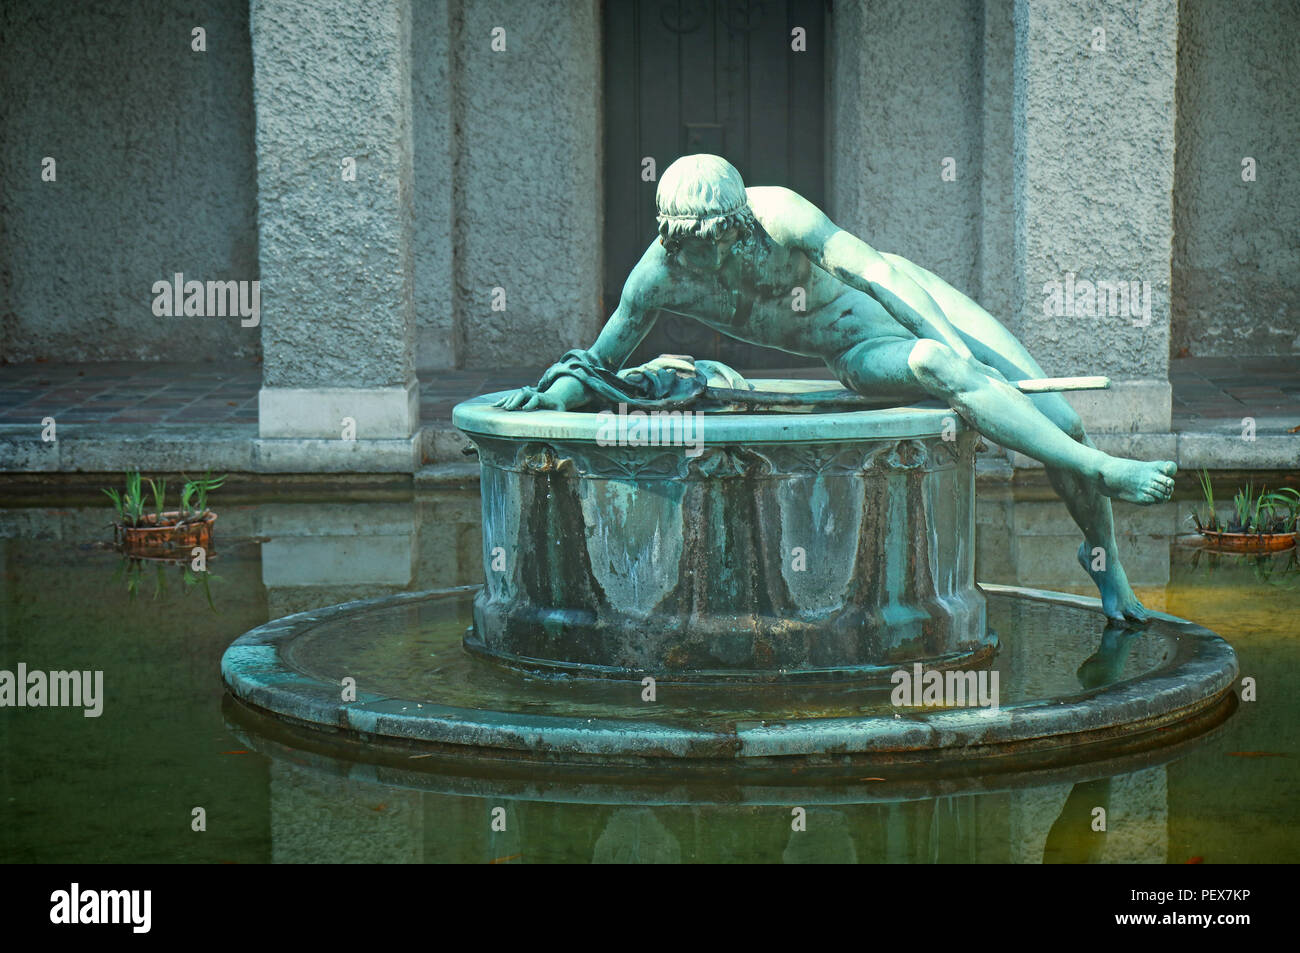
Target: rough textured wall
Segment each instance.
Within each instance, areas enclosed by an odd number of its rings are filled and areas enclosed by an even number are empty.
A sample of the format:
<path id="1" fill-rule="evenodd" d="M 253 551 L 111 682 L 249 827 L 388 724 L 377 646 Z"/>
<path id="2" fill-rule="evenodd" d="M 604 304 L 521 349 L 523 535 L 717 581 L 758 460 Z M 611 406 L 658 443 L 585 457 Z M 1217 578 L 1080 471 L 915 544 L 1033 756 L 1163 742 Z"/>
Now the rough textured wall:
<path id="1" fill-rule="evenodd" d="M 0 358 L 6 361 L 140 359 L 184 361 L 253 359 L 259 352 L 259 330 L 241 327 L 238 317 L 154 317 L 152 284 L 182 271 L 188 280 L 250 280 L 258 278 L 255 173 L 248 4 L 243 0 L 211 0 L 199 6 L 174 0 L 147 3 L 88 4 L 77 0 L 15 0 L 0 5 Z M 41 181 L 41 162 L 46 155 L 56 159 L 56 182 Z M 191 29 L 205 28 L 207 52 L 191 51 Z"/>
<path id="2" fill-rule="evenodd" d="M 597 314 L 602 280 L 602 185 L 600 28 L 597 0 L 537 0 L 526 4 L 505 0 L 454 2 L 456 85 L 455 229 L 457 318 L 463 338 L 462 362 L 471 367 L 535 365 L 555 360 L 569 347 L 589 345 L 603 316 Z M 505 289 L 505 311 L 492 311 L 493 288 Z M 505 51 L 491 49 L 493 28 L 505 29 Z"/>
<path id="3" fill-rule="evenodd" d="M 985 0 L 983 5 L 982 106 L 982 144 L 980 193 L 982 212 L 978 250 L 979 282 L 976 297 L 981 305 L 1001 320 L 1007 321 L 1016 313 L 1014 269 L 1014 205 L 1013 128 L 1014 0 Z"/>
<path id="4" fill-rule="evenodd" d="M 454 149 L 452 120 L 453 84 L 449 0 L 420 0 L 412 5 L 412 42 L 411 65 L 414 188 L 413 257 L 416 328 L 416 364 L 421 370 L 457 367 L 457 339 L 454 304 L 453 191 L 453 165 Z"/>
<path id="5" fill-rule="evenodd" d="M 1174 87 L 1177 10 L 1173 2 L 1154 2 L 1125 6 L 1100 0 L 1045 4 L 1015 0 L 1015 156 L 1017 319 L 1011 324 L 1049 375 L 1103 372 L 1118 380 L 1166 380 L 1169 352 L 1169 284 L 1172 231 Z M 1139 328 L 1130 314 L 1086 314 L 1086 297 L 1075 287 L 1075 308 L 1061 316 L 1044 314 L 1045 282 L 1147 281 L 1151 292 L 1150 321 Z M 1095 49 L 1096 30 L 1104 30 L 1104 49 Z"/>
<path id="6" fill-rule="evenodd" d="M 1173 274 L 1173 352 L 1186 348 L 1193 356 L 1300 353 L 1300 167 L 1294 159 L 1300 136 L 1300 9 L 1295 0 L 1259 0 L 1247 4 L 1224 0 L 1180 0 L 1177 100 L 1178 111 Z M 1256 181 L 1242 180 L 1242 157 L 1256 159 Z"/>
<path id="7" fill-rule="evenodd" d="M 414 375 L 413 267 L 411 258 L 412 168 L 409 0 L 317 0 L 309 5 L 282 0 L 253 0 L 251 7 L 255 75 L 262 296 L 263 383 L 265 387 L 378 387 L 406 385 Z M 343 179 L 343 158 L 356 159 L 355 182 Z"/>
<path id="8" fill-rule="evenodd" d="M 841 226 L 857 234 L 878 250 L 900 254 L 931 270 L 970 295 L 978 292 L 977 246 L 980 238 L 982 121 L 981 114 L 982 3 L 977 0 L 845 0 L 834 5 L 828 32 L 832 38 L 829 72 L 827 171 L 828 214 Z M 954 158 L 956 181 L 943 181 L 941 173 L 944 157 Z"/>

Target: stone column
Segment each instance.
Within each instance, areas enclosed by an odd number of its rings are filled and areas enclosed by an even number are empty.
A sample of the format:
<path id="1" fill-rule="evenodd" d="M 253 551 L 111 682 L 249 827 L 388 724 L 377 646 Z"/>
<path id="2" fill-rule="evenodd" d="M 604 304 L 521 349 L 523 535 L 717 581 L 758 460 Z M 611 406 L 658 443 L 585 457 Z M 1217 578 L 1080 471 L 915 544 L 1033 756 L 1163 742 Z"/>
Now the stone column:
<path id="1" fill-rule="evenodd" d="M 1000 320 L 1010 322 L 1016 319 L 1014 265 L 1015 212 L 1013 159 L 1014 123 L 1014 0 L 983 0 L 981 133 L 980 210 L 978 254 L 978 303 Z"/>
<path id="2" fill-rule="evenodd" d="M 414 213 L 413 236 L 416 366 L 419 373 L 458 366 L 460 342 L 455 322 L 454 289 L 454 119 L 453 30 L 449 0 L 420 0 L 412 5 L 412 99 L 414 158 Z"/>
<path id="3" fill-rule="evenodd" d="M 1175 3 L 1123 4 L 1101 0 L 1041 3 L 1015 0 L 1014 84 L 1015 330 L 1049 375 L 1106 374 L 1115 382 L 1112 390 L 1070 396 L 1102 450 L 1134 456 L 1175 458 L 1175 440 L 1171 433 L 1171 390 L 1168 378 L 1177 7 Z M 1017 465 L 1029 461 L 1013 453 Z"/>
<path id="4" fill-rule="evenodd" d="M 622 289 L 608 289 L 602 306 L 602 109 L 600 12 L 596 0 L 475 0 L 452 3 L 453 53 L 456 92 L 455 279 L 462 366 L 477 368 L 547 366 L 569 348 L 590 345 Z"/>
<path id="5" fill-rule="evenodd" d="M 829 30 L 826 141 L 826 210 L 834 221 L 880 251 L 899 254 L 936 273 L 967 294 L 978 297 L 977 247 L 979 243 L 981 122 L 980 50 L 982 37 L 978 3 L 967 0 L 852 0 L 834 4 Z"/>
<path id="6" fill-rule="evenodd" d="M 409 0 L 253 0 L 251 11 L 256 119 L 263 370 L 259 410 L 260 438 L 254 449 L 254 466 L 265 471 L 412 471 L 417 465 L 418 393 L 414 364 L 412 228 L 411 15 Z"/>
<path id="7" fill-rule="evenodd" d="M 269 503 L 257 508 L 252 534 L 262 539 L 262 582 L 266 592 L 269 618 L 278 618 L 300 611 L 407 590 L 415 579 L 420 551 L 418 512 L 407 503 L 363 502 L 335 503 Z M 449 585 L 436 576 L 426 584 L 434 586 Z"/>

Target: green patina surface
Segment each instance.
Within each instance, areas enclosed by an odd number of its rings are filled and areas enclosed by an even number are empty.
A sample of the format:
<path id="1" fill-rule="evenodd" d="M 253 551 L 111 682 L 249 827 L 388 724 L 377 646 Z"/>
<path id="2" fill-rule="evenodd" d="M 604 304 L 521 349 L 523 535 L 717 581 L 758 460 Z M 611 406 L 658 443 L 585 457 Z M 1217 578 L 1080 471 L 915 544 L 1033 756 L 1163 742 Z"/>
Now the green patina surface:
<path id="1" fill-rule="evenodd" d="M 602 391 L 602 377 L 620 369 L 664 312 L 690 318 L 727 337 L 823 361 L 842 385 L 859 395 L 907 404 L 927 397 L 937 399 L 999 445 L 1041 461 L 1084 536 L 1079 559 L 1090 568 L 1110 618 L 1142 621 L 1147 614 L 1132 590 L 1116 544 L 1111 497 L 1147 505 L 1169 500 L 1177 467 L 1172 461 L 1143 462 L 1107 455 L 1092 445 L 1077 414 L 1058 392 L 1022 393 L 1015 383 L 1047 377 L 1020 341 L 993 315 L 937 275 L 901 256 L 881 253 L 834 222 L 804 197 L 784 187 L 746 187 L 738 171 L 722 157 L 699 153 L 678 158 L 660 176 L 655 194 L 659 234 L 626 279 L 618 304 L 589 350 L 570 353 L 534 386 L 501 397 L 499 406 L 512 411 L 561 411 L 581 408 Z M 836 439 L 835 424 L 827 420 L 822 439 Z M 759 439 L 738 433 L 737 441 Z"/>
<path id="2" fill-rule="evenodd" d="M 973 464 L 975 436 L 947 407 L 925 407 L 819 413 L 701 413 L 693 443 L 647 446 L 630 439 L 607 445 L 603 413 L 558 411 L 518 414 L 493 406 L 501 395 L 488 395 L 456 406 L 453 419 L 474 440 L 482 464 L 485 588 L 466 647 L 488 659 L 539 674 L 679 680 L 829 678 L 880 675 L 896 664 L 922 659 L 949 664 L 987 653 L 997 641 L 985 624 L 983 599 L 973 580 Z M 756 382 L 766 392 L 791 394 L 817 389 L 815 381 Z"/>

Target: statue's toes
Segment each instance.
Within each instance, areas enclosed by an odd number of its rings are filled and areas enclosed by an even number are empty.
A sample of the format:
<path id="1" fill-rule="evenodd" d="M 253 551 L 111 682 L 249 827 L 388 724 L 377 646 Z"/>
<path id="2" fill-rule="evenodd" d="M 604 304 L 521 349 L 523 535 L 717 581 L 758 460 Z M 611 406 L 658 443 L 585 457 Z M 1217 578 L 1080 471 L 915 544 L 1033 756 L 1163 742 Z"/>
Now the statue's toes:
<path id="1" fill-rule="evenodd" d="M 1123 614 L 1125 619 L 1130 622 L 1141 623 L 1145 623 L 1150 620 L 1150 616 L 1147 610 L 1139 603 L 1132 601 L 1124 605 L 1123 610 Z"/>

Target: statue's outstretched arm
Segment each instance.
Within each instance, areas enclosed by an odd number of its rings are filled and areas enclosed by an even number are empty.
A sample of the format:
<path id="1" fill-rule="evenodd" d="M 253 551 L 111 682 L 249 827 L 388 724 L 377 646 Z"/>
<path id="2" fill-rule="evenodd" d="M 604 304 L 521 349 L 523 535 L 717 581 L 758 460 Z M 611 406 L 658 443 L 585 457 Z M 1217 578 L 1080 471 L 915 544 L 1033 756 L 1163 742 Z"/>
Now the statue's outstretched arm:
<path id="1" fill-rule="evenodd" d="M 609 370 L 619 370 L 634 351 L 646 337 L 656 321 L 658 312 L 625 288 L 619 304 L 599 334 L 591 349 Z"/>
<path id="2" fill-rule="evenodd" d="M 612 371 L 620 368 L 653 327 L 658 313 L 653 303 L 654 269 L 643 260 L 633 271 L 625 284 L 619 304 L 599 334 L 589 353 L 594 355 L 602 365 Z M 571 410 L 580 407 L 588 401 L 588 395 L 579 380 L 566 374 L 558 377 L 542 393 L 531 387 L 522 388 L 501 399 L 497 405 L 508 409 L 530 410 L 539 409 Z"/>

